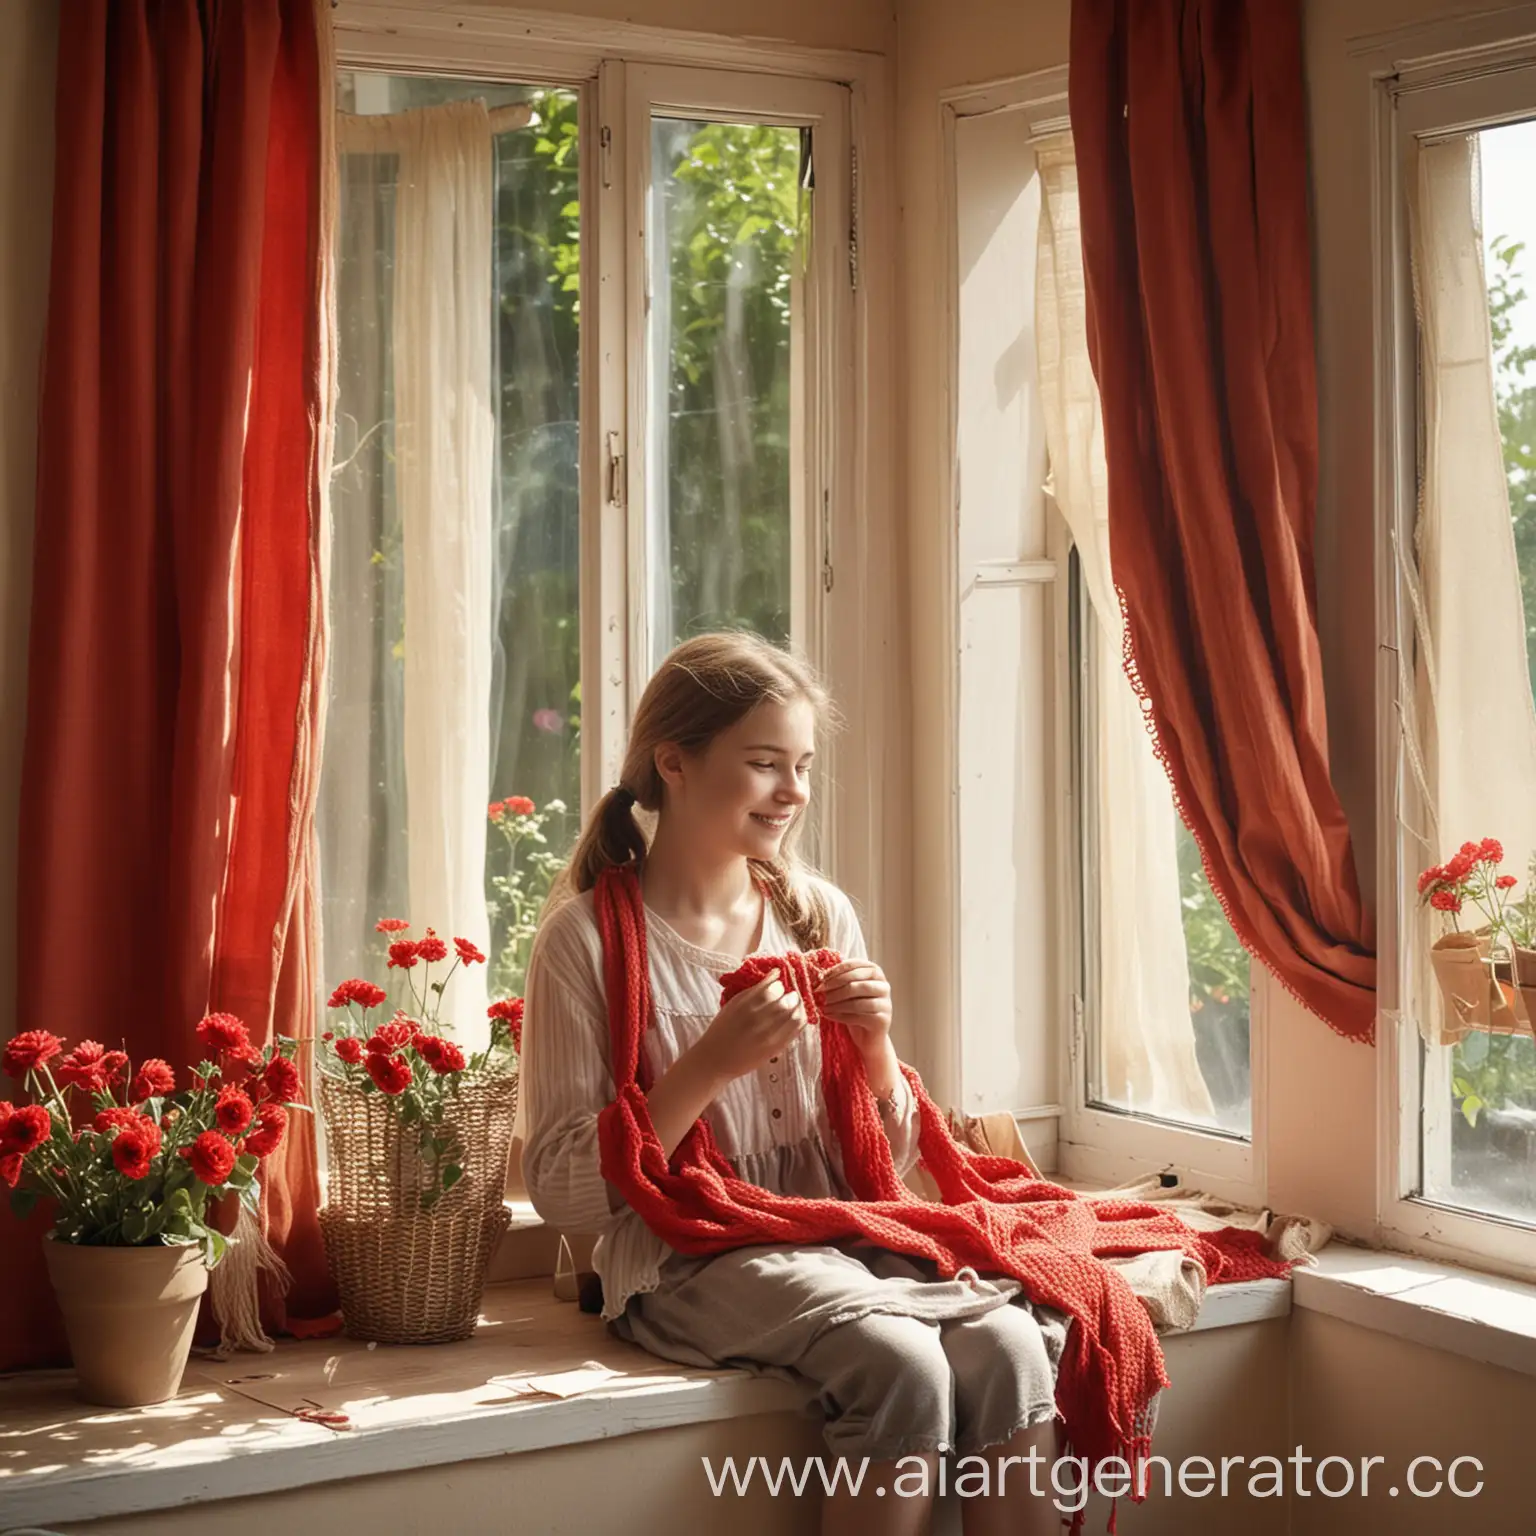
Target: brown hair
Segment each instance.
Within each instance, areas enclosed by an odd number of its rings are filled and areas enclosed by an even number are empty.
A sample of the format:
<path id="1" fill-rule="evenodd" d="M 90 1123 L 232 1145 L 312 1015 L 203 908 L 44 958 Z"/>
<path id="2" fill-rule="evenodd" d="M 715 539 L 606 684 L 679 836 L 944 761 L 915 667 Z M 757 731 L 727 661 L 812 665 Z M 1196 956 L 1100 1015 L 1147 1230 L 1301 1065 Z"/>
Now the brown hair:
<path id="1" fill-rule="evenodd" d="M 648 682 L 634 716 L 619 785 L 607 792 L 597 806 L 550 898 L 551 908 L 574 893 L 591 889 L 603 869 L 628 864 L 643 866 L 649 843 L 632 807 L 662 813 L 665 785 L 655 766 L 655 749 L 669 741 L 694 754 L 762 703 L 810 702 L 820 730 L 831 725 L 834 716 L 827 691 L 813 668 L 803 658 L 748 631 L 725 631 L 699 635 L 675 647 Z M 778 917 L 806 952 L 827 943 L 829 913 L 809 878 L 811 871 L 795 850 L 804 818 L 795 819 L 774 861 L 749 860 L 753 873 L 761 881 Z"/>

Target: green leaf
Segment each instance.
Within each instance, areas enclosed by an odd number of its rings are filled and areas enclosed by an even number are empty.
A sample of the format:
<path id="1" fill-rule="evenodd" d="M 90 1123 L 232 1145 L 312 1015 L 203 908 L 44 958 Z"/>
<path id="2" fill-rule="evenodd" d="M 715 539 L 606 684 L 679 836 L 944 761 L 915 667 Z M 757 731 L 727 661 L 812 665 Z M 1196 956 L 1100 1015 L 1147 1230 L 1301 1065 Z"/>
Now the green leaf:
<path id="1" fill-rule="evenodd" d="M 1475 1094 L 1469 1094 L 1462 1102 L 1460 1108 L 1469 1125 L 1475 1128 L 1479 1113 L 1485 1106 L 1484 1101 Z"/>
<path id="2" fill-rule="evenodd" d="M 445 1192 L 450 1189 L 460 1181 L 463 1176 L 463 1169 L 457 1165 L 450 1164 L 443 1172 L 443 1188 Z"/>
<path id="3" fill-rule="evenodd" d="M 224 1256 L 228 1248 L 228 1241 L 223 1235 L 212 1228 L 208 1228 L 204 1232 L 201 1243 L 205 1263 L 210 1270 L 217 1265 Z"/>

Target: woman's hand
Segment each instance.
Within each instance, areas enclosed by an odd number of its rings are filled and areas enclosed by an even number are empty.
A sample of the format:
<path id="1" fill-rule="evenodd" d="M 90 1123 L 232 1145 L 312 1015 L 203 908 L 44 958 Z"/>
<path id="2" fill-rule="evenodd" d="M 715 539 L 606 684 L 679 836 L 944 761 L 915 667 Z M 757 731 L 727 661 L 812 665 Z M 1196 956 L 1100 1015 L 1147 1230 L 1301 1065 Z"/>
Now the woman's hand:
<path id="1" fill-rule="evenodd" d="M 866 1053 L 881 1049 L 889 1036 L 892 1017 L 891 988 L 882 970 L 869 960 L 843 961 L 822 974 L 819 987 L 820 1007 L 825 1016 L 848 1027 L 860 1049 Z"/>
<path id="2" fill-rule="evenodd" d="M 718 1082 L 727 1082 L 757 1069 L 771 1057 L 780 1053 L 807 1022 L 803 1000 L 797 992 L 787 990 L 778 975 L 771 975 L 732 998 L 721 1009 L 692 1050 L 699 1053 Z"/>

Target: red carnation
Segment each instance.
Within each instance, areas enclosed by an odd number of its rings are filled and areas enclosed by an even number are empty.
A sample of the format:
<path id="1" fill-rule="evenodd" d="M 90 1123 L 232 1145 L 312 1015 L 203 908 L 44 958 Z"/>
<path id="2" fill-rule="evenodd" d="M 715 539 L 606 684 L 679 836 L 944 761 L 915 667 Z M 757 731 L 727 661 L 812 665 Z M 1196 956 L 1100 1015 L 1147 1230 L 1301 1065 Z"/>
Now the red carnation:
<path id="1" fill-rule="evenodd" d="M 83 1040 L 58 1062 L 52 1072 L 60 1085 L 76 1087 L 88 1093 L 101 1091 L 106 1085 L 105 1064 L 107 1053 L 103 1045 L 93 1040 Z"/>
<path id="2" fill-rule="evenodd" d="M 173 1070 L 163 1059 L 151 1058 L 143 1062 L 133 1081 L 129 1096 L 137 1103 L 150 1097 L 168 1095 L 174 1091 L 175 1083 Z"/>
<path id="3" fill-rule="evenodd" d="M 524 998 L 498 1000 L 487 1009 L 489 1018 L 505 1019 L 516 1051 L 521 1055 L 521 1038 L 525 1004 Z"/>
<path id="4" fill-rule="evenodd" d="M 1418 876 L 1418 893 L 1422 896 L 1430 886 L 1436 883 L 1445 877 L 1445 870 L 1443 866 L 1435 865 L 1425 870 Z"/>
<path id="5" fill-rule="evenodd" d="M 524 816 L 532 815 L 536 808 L 533 800 L 525 796 L 514 796 L 508 798 L 504 803 L 505 811 L 509 814 Z"/>
<path id="6" fill-rule="evenodd" d="M 1502 861 L 1504 854 L 1502 843 L 1498 840 L 1492 837 L 1483 839 L 1478 849 L 1478 858 L 1480 862 L 1497 863 Z"/>
<path id="7" fill-rule="evenodd" d="M 52 1134 L 52 1121 L 47 1109 L 38 1105 L 25 1105 L 13 1110 L 0 1125 L 0 1154 L 25 1155 L 48 1141 Z"/>
<path id="8" fill-rule="evenodd" d="M 188 1160 L 196 1177 L 207 1186 L 216 1187 L 225 1183 L 235 1166 L 236 1154 L 232 1144 L 215 1130 L 202 1132 L 193 1143 L 181 1149 L 181 1155 Z"/>
<path id="9" fill-rule="evenodd" d="M 364 1052 L 362 1043 L 351 1037 L 344 1037 L 335 1042 L 335 1052 L 339 1059 L 348 1064 L 354 1065 L 359 1063 L 363 1058 Z"/>
<path id="10" fill-rule="evenodd" d="M 366 980 L 353 978 L 342 982 L 332 994 L 328 1004 L 330 1008 L 339 1008 L 355 1002 L 365 1009 L 379 1005 L 386 1000 L 387 993 L 375 984 Z"/>
<path id="11" fill-rule="evenodd" d="M 367 1058 L 366 1069 L 370 1077 L 381 1092 L 393 1096 L 404 1092 L 411 1084 L 413 1077 L 411 1068 L 403 1056 L 372 1053 Z"/>
<path id="12" fill-rule="evenodd" d="M 415 1046 L 433 1071 L 441 1075 L 464 1070 L 467 1061 L 459 1045 L 439 1037 L 425 1035 L 416 1037 Z"/>
<path id="13" fill-rule="evenodd" d="M 445 960 L 448 952 L 445 942 L 435 934 L 434 930 L 429 927 L 424 938 L 416 943 L 416 955 L 424 961 L 434 963 Z"/>
<path id="14" fill-rule="evenodd" d="M 284 1138 L 288 1123 L 287 1110 L 280 1104 L 270 1102 L 261 1105 L 257 1112 L 257 1125 L 245 1139 L 244 1150 L 259 1158 L 265 1158 L 278 1149 Z"/>
<path id="15" fill-rule="evenodd" d="M 129 1059 L 126 1053 L 119 1050 L 107 1051 L 102 1063 L 102 1072 L 106 1084 L 114 1084 L 126 1078 L 129 1066 Z"/>
<path id="16" fill-rule="evenodd" d="M 504 802 L 500 801 L 491 801 L 488 806 L 488 815 L 491 820 L 498 823 L 502 818 L 506 808 Z"/>
<path id="17" fill-rule="evenodd" d="M 264 1098 L 280 1103 L 297 1102 L 301 1093 L 301 1078 L 297 1066 L 290 1060 L 281 1056 L 275 1056 L 265 1069 L 261 1081 L 261 1093 Z"/>
<path id="18" fill-rule="evenodd" d="M 1430 899 L 1431 906 L 1437 910 L 1454 914 L 1462 909 L 1462 900 L 1452 891 L 1441 890 L 1433 893 Z"/>
<path id="19" fill-rule="evenodd" d="M 396 933 L 406 931 L 410 926 L 407 921 L 396 918 L 379 919 L 375 926 L 377 932 L 386 933 Z"/>
<path id="20" fill-rule="evenodd" d="M 389 968 L 411 969 L 417 964 L 418 946 L 416 942 L 405 940 L 399 940 L 390 945 L 388 951 L 389 958 L 388 963 Z"/>
<path id="21" fill-rule="evenodd" d="M 196 1034 L 212 1058 L 224 1053 L 241 1060 L 252 1061 L 260 1059 L 251 1046 L 247 1029 L 243 1022 L 230 1013 L 210 1013 L 197 1025 Z"/>
<path id="22" fill-rule="evenodd" d="M 114 1107 L 102 1111 L 96 1115 L 92 1123 L 92 1128 L 96 1133 L 105 1134 L 124 1128 L 136 1127 L 143 1117 L 130 1108 Z"/>
<path id="23" fill-rule="evenodd" d="M 22 1158 L 20 1154 L 11 1153 L 0 1156 L 0 1181 L 13 1189 L 17 1186 L 23 1166 Z"/>
<path id="24" fill-rule="evenodd" d="M 0 1059 L 6 1073 L 15 1078 L 21 1079 L 30 1071 L 42 1066 L 59 1053 L 63 1044 L 56 1036 L 44 1030 L 31 1030 L 17 1035 L 8 1042 Z"/>
<path id="25" fill-rule="evenodd" d="M 416 1033 L 415 1025 L 401 1015 L 379 1027 L 367 1042 L 368 1053 L 388 1055 L 411 1043 Z"/>
<path id="26" fill-rule="evenodd" d="M 158 1128 L 154 1128 L 153 1139 L 147 1129 L 136 1127 L 122 1130 L 111 1145 L 114 1165 L 127 1178 L 136 1180 L 145 1178 L 152 1170 L 153 1160 L 159 1149 L 160 1139 Z"/>
<path id="27" fill-rule="evenodd" d="M 485 955 L 470 941 L 461 937 L 455 937 L 454 943 L 459 959 L 464 965 L 483 964 L 486 960 Z"/>
<path id="28" fill-rule="evenodd" d="M 1503 890 L 1512 889 L 1518 882 L 1517 877 L 1507 874 L 1499 877 L 1495 882 L 1496 888 Z"/>
<path id="29" fill-rule="evenodd" d="M 238 1087 L 225 1087 L 219 1092 L 214 1108 L 214 1116 L 219 1129 L 229 1136 L 238 1136 L 246 1131 L 253 1117 L 254 1107 L 251 1100 L 244 1090 Z"/>
<path id="30" fill-rule="evenodd" d="M 1478 859 L 1478 853 L 1475 845 L 1470 845 L 1471 851 L 1464 847 L 1444 866 L 1443 877 L 1451 883 L 1458 883 L 1465 879 Z"/>

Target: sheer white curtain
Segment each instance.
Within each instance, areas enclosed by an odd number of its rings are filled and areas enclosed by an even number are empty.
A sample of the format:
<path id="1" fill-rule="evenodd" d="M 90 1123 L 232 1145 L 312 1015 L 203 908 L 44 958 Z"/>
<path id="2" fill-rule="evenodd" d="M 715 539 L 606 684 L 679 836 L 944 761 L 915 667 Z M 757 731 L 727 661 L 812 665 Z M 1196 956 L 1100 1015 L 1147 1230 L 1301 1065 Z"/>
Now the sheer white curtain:
<path id="1" fill-rule="evenodd" d="M 393 195 L 392 276 L 388 292 L 379 294 L 377 325 L 388 337 L 368 349 L 382 376 L 374 388 L 382 423 L 393 421 L 393 452 L 378 470 L 398 517 L 403 633 L 391 646 L 403 661 L 398 694 L 355 678 L 374 708 L 399 709 L 396 748 L 404 765 L 406 912 L 415 938 L 430 924 L 447 943 L 461 935 L 489 952 L 485 881 L 493 631 L 493 507 L 495 436 L 492 359 L 493 122 L 483 102 L 471 99 L 390 115 L 344 115 L 338 141 L 343 156 L 359 156 Z M 487 1040 L 485 967 L 459 968 L 442 999 L 442 1016 L 468 1046 Z M 368 892 L 380 883 L 360 851 L 356 859 L 328 859 L 327 908 L 360 913 Z M 376 785 L 352 777 L 365 796 L 351 814 L 367 818 Z M 329 821 L 345 825 L 347 808 L 333 802 Z M 387 211 L 389 196 L 354 201 Z M 363 894 L 351 902 L 338 885 L 356 884 Z"/>
<path id="2" fill-rule="evenodd" d="M 1536 847 L 1536 725 L 1527 660 L 1523 604 L 1497 410 L 1481 215 L 1478 137 L 1472 134 L 1420 145 L 1410 193 L 1415 289 L 1420 325 L 1422 451 L 1421 502 L 1416 530 L 1418 677 L 1405 679 L 1403 697 L 1416 703 L 1417 722 L 1408 721 L 1411 756 L 1429 812 L 1428 825 L 1412 829 L 1423 841 L 1423 864 L 1442 861 L 1468 840 L 1496 836 L 1505 844 L 1508 869 L 1523 875 L 1525 861 Z M 1421 1028 L 1433 1034 L 1432 1009 L 1421 1008 Z"/>
<path id="3" fill-rule="evenodd" d="M 1036 297 L 1040 379 L 1051 468 L 1049 488 L 1071 530 L 1097 626 L 1099 899 L 1100 961 L 1100 1088 L 1109 1102 L 1199 1124 L 1214 1121 L 1214 1107 L 1196 1058 L 1177 859 L 1176 815 L 1166 773 L 1154 755 L 1138 701 L 1122 669 L 1122 626 L 1109 559 L 1106 469 L 1098 393 L 1088 352 L 1076 171 L 1070 135 L 1060 134 L 1036 145 L 1036 159 L 1042 190 Z"/>

